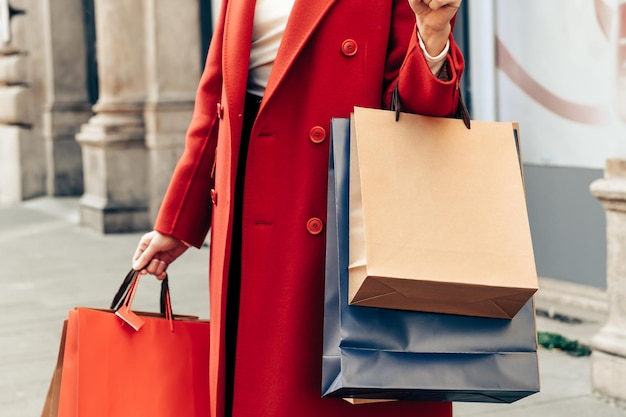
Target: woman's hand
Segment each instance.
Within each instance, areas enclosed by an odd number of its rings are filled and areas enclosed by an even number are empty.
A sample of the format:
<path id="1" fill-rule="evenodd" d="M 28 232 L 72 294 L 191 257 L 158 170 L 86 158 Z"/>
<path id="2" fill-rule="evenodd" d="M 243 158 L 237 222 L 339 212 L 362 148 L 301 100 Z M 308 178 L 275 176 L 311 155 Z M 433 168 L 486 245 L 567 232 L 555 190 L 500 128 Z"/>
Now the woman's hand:
<path id="1" fill-rule="evenodd" d="M 166 270 L 169 265 L 183 253 L 187 250 L 188 246 L 182 241 L 176 238 L 162 234 L 156 231 L 152 231 L 142 236 L 133 257 L 133 269 L 140 271 L 141 274 L 150 274 L 154 275 L 159 279 L 163 279 L 167 276 Z"/>
<path id="2" fill-rule="evenodd" d="M 451 26 L 450 22 L 455 15 L 460 5 L 462 0 L 408 0 L 410 5 L 416 16 L 418 30 L 427 51 L 431 56 L 436 56 L 442 52 L 448 40 L 451 30 Z"/>

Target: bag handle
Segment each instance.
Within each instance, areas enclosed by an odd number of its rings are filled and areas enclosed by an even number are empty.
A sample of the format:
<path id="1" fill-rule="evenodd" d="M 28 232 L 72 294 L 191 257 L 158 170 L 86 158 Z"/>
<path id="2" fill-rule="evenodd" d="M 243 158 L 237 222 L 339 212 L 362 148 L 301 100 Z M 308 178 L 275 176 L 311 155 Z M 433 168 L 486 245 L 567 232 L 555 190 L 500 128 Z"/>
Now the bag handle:
<path id="1" fill-rule="evenodd" d="M 459 89 L 458 96 L 457 108 L 453 118 L 464 120 L 463 121 L 468 130 L 471 128 L 471 120 L 469 112 L 467 108 L 463 99 L 461 91 Z M 390 111 L 395 111 L 395 121 L 398 121 L 402 110 L 401 107 L 401 102 L 398 90 L 398 82 L 396 82 L 392 91 L 390 107 Z"/>
<path id="2" fill-rule="evenodd" d="M 119 309 L 124 298 L 131 284 L 137 278 L 138 271 L 131 269 L 124 279 L 113 299 L 111 304 L 110 309 L 115 310 Z"/>
<path id="3" fill-rule="evenodd" d="M 124 279 L 120 287 L 115 295 L 111 304 L 110 309 L 114 310 L 115 314 L 137 331 L 143 326 L 144 322 L 141 318 L 131 310 L 134 298 L 137 288 L 140 275 L 138 271 L 131 269 Z M 173 316 L 169 286 L 168 275 L 161 281 L 160 306 L 160 314 L 169 321 L 170 329 L 173 332 Z"/>

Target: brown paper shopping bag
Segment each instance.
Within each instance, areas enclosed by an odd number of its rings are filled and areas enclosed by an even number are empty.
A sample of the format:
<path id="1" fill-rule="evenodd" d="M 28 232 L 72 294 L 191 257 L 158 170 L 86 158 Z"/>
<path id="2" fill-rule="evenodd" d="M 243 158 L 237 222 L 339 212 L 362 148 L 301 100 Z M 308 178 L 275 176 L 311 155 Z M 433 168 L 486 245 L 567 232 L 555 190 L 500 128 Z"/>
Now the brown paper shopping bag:
<path id="1" fill-rule="evenodd" d="M 511 319 L 537 290 L 538 286 L 523 184 L 517 127 L 513 123 L 472 121 L 470 130 L 460 120 L 402 113 L 397 122 L 392 111 L 355 108 L 351 123 L 349 302 L 354 305 Z"/>
<path id="2" fill-rule="evenodd" d="M 57 359 L 57 361 L 45 400 L 43 409 L 40 417 L 58 417 L 58 405 L 59 399 L 63 365 L 67 330 L 67 319 L 63 323 L 63 324 Z"/>

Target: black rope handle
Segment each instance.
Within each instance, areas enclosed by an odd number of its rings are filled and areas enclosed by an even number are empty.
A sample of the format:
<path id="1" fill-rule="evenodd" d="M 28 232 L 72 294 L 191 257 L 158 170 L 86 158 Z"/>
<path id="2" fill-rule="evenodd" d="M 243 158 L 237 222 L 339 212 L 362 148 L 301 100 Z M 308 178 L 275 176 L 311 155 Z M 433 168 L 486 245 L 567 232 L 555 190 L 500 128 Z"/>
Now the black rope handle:
<path id="1" fill-rule="evenodd" d="M 395 111 L 395 121 L 397 122 L 399 119 L 401 111 L 401 104 L 399 95 L 398 86 L 399 82 L 396 82 L 392 91 L 390 107 L 390 110 Z"/>
<path id="2" fill-rule="evenodd" d="M 110 309 L 117 311 L 121 307 L 124 300 L 130 288 L 133 283 L 137 278 L 139 271 L 131 269 L 124 279 L 114 297 L 111 304 Z"/>
<path id="3" fill-rule="evenodd" d="M 110 309 L 116 311 L 121 308 L 132 285 L 139 278 L 139 271 L 131 269 L 125 277 L 121 284 L 112 301 Z M 172 311 L 168 275 L 161 282 L 161 287 L 159 303 L 160 313 L 165 318 L 169 313 L 169 317 L 173 317 Z"/>
<path id="4" fill-rule="evenodd" d="M 167 276 L 161 281 L 160 303 L 159 301 L 160 309 L 160 313 L 165 317 L 169 317 L 173 320 L 174 317 L 171 304 L 171 299 L 169 287 L 169 283 L 168 276 Z"/>
<path id="5" fill-rule="evenodd" d="M 459 89 L 458 96 L 458 100 L 457 109 L 454 117 L 463 121 L 468 130 L 471 128 L 471 120 L 469 112 L 464 102 L 461 91 Z"/>

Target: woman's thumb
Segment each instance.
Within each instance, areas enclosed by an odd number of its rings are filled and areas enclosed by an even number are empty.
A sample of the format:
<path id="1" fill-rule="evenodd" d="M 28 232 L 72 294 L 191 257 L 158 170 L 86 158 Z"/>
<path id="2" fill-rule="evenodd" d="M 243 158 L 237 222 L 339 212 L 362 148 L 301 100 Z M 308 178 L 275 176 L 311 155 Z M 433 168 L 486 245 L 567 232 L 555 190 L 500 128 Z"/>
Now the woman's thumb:
<path id="1" fill-rule="evenodd" d="M 157 249 L 153 243 L 153 239 L 149 239 L 146 241 L 142 239 L 142 241 L 137 249 L 134 257 L 133 262 L 132 268 L 136 270 L 140 270 L 147 266 L 156 253 Z"/>

